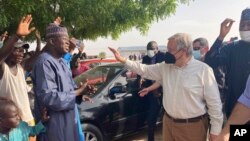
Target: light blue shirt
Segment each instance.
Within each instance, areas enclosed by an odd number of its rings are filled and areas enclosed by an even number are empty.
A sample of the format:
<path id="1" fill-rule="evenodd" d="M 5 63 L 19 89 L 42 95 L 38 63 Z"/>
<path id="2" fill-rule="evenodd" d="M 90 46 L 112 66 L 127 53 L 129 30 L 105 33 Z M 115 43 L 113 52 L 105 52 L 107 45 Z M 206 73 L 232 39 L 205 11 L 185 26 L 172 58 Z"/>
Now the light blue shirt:
<path id="1" fill-rule="evenodd" d="M 25 122 L 21 121 L 20 124 L 9 133 L 9 140 L 6 134 L 1 134 L 0 132 L 0 141 L 27 141 L 29 140 L 29 136 L 33 136 L 37 135 L 42 132 L 45 132 L 45 128 L 41 122 L 40 121 L 37 125 L 33 126 L 27 126 L 29 125 Z"/>
<path id="2" fill-rule="evenodd" d="M 71 53 L 66 53 L 63 57 L 65 62 L 67 65 L 70 70 L 70 63 L 72 59 L 73 55 L 69 54 Z"/>
<path id="3" fill-rule="evenodd" d="M 238 102 L 242 103 L 244 105 L 249 108 L 250 108 L 250 74 L 247 81 L 246 87 L 243 93 L 238 100 Z"/>

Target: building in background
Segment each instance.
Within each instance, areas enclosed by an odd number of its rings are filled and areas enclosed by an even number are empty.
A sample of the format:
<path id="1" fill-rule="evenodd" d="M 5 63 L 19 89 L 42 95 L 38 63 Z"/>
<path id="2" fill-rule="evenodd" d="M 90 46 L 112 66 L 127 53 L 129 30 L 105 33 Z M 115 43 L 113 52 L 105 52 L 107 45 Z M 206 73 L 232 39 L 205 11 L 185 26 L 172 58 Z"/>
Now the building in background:
<path id="1" fill-rule="evenodd" d="M 131 60 L 141 60 L 143 56 L 147 55 L 146 54 L 146 50 L 147 51 L 145 46 L 131 46 L 127 47 L 118 47 L 118 49 L 117 49 L 123 57 L 129 58 Z M 166 52 L 167 51 L 167 47 L 165 46 L 159 46 L 159 50 L 162 52 Z"/>

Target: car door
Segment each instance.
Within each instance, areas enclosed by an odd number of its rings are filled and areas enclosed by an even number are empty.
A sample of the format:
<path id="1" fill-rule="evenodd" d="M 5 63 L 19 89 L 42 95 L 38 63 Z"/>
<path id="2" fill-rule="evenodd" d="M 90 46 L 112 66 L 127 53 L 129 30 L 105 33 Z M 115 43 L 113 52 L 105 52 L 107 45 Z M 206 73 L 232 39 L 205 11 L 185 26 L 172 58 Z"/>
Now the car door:
<path id="1" fill-rule="evenodd" d="M 109 97 L 109 112 L 110 118 L 113 120 L 110 120 L 110 127 L 113 131 L 112 134 L 117 135 L 119 135 L 134 131 L 144 126 L 145 125 L 146 115 L 148 105 L 145 98 L 143 98 L 139 97 L 138 93 L 137 76 L 136 74 L 129 71 L 125 70 L 117 77 L 112 81 L 110 87 L 109 85 L 109 89 L 118 84 L 126 87 L 126 92 L 120 93 L 115 94 L 115 98 L 113 98 Z"/>

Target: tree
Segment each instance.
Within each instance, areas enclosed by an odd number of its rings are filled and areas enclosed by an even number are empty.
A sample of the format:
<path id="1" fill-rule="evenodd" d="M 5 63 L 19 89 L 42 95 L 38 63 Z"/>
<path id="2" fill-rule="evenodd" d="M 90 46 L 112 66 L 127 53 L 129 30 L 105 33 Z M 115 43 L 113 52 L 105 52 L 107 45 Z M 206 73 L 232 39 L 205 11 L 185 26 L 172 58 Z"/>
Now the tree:
<path id="1" fill-rule="evenodd" d="M 146 33 L 151 23 L 156 20 L 163 19 L 175 13 L 177 5 L 182 3 L 186 4 L 191 0 L 0 0 L 0 30 L 2 34 L 6 29 L 9 33 L 13 33 L 16 29 L 16 26 L 21 17 L 29 13 L 33 15 L 33 23 L 36 28 L 38 28 L 44 38 L 46 26 L 58 16 L 60 16 L 63 20 L 62 24 L 68 28 L 70 34 L 75 37 L 81 39 L 95 39 L 98 37 L 105 37 L 110 36 L 115 39 L 118 38 L 121 33 L 130 30 L 134 27 L 139 30 L 142 34 Z"/>
<path id="2" fill-rule="evenodd" d="M 98 56 L 99 58 L 104 59 L 106 58 L 106 53 L 104 52 L 100 52 Z"/>

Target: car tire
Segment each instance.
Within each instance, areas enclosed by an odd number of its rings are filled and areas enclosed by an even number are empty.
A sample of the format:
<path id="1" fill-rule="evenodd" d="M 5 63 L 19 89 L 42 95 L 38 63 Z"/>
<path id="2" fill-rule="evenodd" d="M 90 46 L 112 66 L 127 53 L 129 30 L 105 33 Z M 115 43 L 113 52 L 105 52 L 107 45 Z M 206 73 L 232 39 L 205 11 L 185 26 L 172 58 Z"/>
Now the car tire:
<path id="1" fill-rule="evenodd" d="M 103 138 L 103 136 L 100 130 L 99 129 L 99 128 L 92 124 L 83 124 L 82 127 L 84 135 L 85 141 L 104 141 Z"/>

